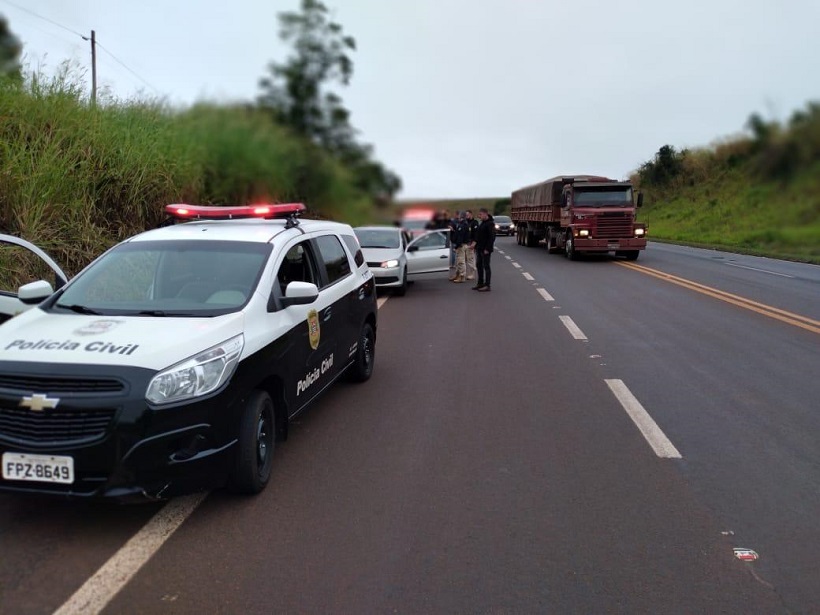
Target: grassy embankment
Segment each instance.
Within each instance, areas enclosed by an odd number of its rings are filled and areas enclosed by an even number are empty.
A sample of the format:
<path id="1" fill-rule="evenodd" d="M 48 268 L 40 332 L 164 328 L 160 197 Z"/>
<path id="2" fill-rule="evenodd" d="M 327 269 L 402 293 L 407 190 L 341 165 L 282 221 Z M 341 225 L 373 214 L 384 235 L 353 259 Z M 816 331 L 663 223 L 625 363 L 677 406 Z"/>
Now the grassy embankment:
<path id="1" fill-rule="evenodd" d="M 750 120 L 753 136 L 740 136 L 708 148 L 675 152 L 673 148 L 661 148 L 653 161 L 645 163 L 631 178 L 645 194 L 645 205 L 640 214 L 642 220 L 648 223 L 650 239 L 820 264 L 820 105 L 814 103 L 795 113 L 787 126 L 763 122 L 755 115 Z"/>
<path id="2" fill-rule="evenodd" d="M 0 83 L 0 232 L 26 238 L 48 251 L 71 276 L 115 242 L 155 226 L 164 218 L 163 205 L 180 202 L 210 204 L 304 201 L 311 215 L 357 223 L 370 218 L 372 207 L 369 198 L 353 187 L 349 174 L 320 150 L 290 136 L 261 113 L 245 108 L 201 105 L 185 110 L 173 110 L 152 102 L 104 102 L 92 109 L 81 88 L 64 75 L 50 80 L 36 79 L 24 86 Z M 19 251 L 0 250 L 0 288 L 14 288 L 17 280 L 29 281 L 32 262 L 22 262 Z"/>

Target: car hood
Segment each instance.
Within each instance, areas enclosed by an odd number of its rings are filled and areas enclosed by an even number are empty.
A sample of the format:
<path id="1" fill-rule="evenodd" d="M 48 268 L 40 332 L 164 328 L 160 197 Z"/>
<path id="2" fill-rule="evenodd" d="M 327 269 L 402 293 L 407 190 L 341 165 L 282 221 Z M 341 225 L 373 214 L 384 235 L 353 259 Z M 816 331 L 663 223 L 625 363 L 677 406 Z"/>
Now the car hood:
<path id="1" fill-rule="evenodd" d="M 399 259 L 404 253 L 403 248 L 361 248 L 366 261 L 371 262 L 377 262 L 394 259 Z"/>
<path id="2" fill-rule="evenodd" d="M 108 317 L 72 314 L 53 314 L 34 308 L 0 325 L 0 365 L 5 361 L 86 364 L 102 364 L 130 366 L 161 370 L 243 332 L 244 317 L 241 312 L 208 318 L 194 318 L 115 316 Z"/>

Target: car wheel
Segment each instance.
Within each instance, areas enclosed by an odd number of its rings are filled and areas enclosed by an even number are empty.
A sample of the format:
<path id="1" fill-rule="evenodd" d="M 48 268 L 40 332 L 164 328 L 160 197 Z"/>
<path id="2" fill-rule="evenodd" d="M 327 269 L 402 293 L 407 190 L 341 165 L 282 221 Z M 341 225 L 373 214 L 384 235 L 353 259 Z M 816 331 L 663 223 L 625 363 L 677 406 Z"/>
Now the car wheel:
<path id="1" fill-rule="evenodd" d="M 265 391 L 255 391 L 246 402 L 240 422 L 239 434 L 235 466 L 229 481 L 229 489 L 234 492 L 251 495 L 261 492 L 267 484 L 270 477 L 275 443 L 275 422 L 273 401 Z"/>
<path id="2" fill-rule="evenodd" d="M 362 327 L 360 334 L 355 358 L 349 369 L 349 379 L 355 382 L 363 382 L 367 380 L 371 377 L 373 371 L 375 356 L 375 332 L 373 328 L 369 323 L 365 323 Z"/>
<path id="3" fill-rule="evenodd" d="M 404 296 L 406 293 L 408 281 L 407 278 L 407 271 L 405 267 L 404 271 L 401 286 L 395 289 L 395 295 L 400 296 Z"/>

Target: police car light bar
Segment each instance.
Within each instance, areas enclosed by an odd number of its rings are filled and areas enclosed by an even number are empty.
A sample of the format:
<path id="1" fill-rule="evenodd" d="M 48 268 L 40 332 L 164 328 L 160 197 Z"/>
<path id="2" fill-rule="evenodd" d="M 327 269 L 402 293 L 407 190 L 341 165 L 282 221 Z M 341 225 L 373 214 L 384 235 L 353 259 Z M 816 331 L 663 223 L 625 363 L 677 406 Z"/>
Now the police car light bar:
<path id="1" fill-rule="evenodd" d="M 224 219 L 257 218 L 269 219 L 292 216 L 305 211 L 306 207 L 301 203 L 289 203 L 285 204 L 273 204 L 238 206 L 212 206 L 177 204 L 166 205 L 165 212 L 177 219 Z"/>

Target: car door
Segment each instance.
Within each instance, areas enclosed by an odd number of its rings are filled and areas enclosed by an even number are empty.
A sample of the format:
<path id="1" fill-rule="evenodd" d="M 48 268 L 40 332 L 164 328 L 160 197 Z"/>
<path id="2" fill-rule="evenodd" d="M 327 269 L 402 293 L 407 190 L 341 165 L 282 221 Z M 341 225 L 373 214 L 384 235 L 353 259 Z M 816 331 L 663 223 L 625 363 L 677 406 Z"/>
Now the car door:
<path id="1" fill-rule="evenodd" d="M 24 303 L 17 298 L 20 285 L 39 280 L 49 281 L 54 291 L 60 288 L 67 282 L 67 276 L 52 258 L 37 246 L 16 236 L 0 234 L 0 323 L 34 306 Z"/>
<path id="2" fill-rule="evenodd" d="M 449 273 L 450 251 L 449 231 L 432 231 L 414 239 L 409 244 L 406 251 L 408 275 L 409 280 L 431 279 L 447 277 Z"/>

